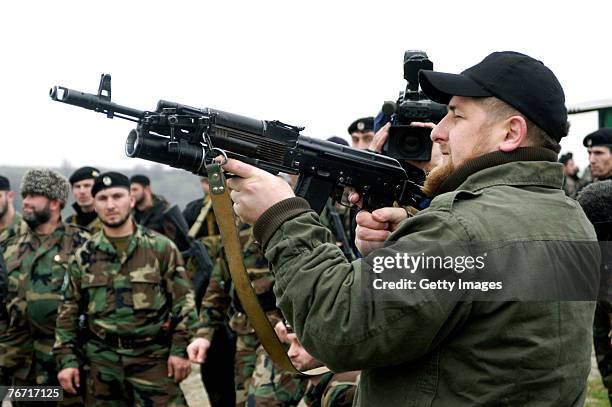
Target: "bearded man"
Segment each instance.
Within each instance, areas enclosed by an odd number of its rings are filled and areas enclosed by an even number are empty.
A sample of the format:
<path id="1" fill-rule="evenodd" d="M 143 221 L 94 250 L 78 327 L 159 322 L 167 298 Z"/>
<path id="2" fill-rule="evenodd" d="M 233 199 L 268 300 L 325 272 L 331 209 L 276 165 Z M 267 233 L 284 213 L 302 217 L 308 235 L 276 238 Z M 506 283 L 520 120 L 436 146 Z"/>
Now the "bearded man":
<path id="1" fill-rule="evenodd" d="M 18 234 L 24 233 L 27 229 L 27 225 L 22 219 L 22 215 L 16 211 L 13 204 L 15 192 L 11 190 L 10 181 L 4 176 L 0 175 L 0 244 L 6 240 Z"/>
<path id="2" fill-rule="evenodd" d="M 4 242 L 4 256 L 7 272 L 7 295 L 1 311 L 3 328 L 0 333 L 0 362 L 4 384 L 58 386 L 57 369 L 52 349 L 55 339 L 55 326 L 58 306 L 62 297 L 61 289 L 68 265 L 77 249 L 90 236 L 80 228 L 61 221 L 61 211 L 67 201 L 70 188 L 67 180 L 59 173 L 49 170 L 30 170 L 24 175 L 21 186 L 21 194 L 23 198 L 23 219 L 27 224 L 27 232 L 15 235 Z M 66 395 L 60 405 L 82 404 L 81 393 L 73 395 Z"/>
<path id="3" fill-rule="evenodd" d="M 568 132 L 564 93 L 555 75 L 541 62 L 517 52 L 495 52 L 459 75 L 421 70 L 419 79 L 424 93 L 434 101 L 448 105 L 448 113 L 432 131 L 431 139 L 440 146 L 444 162 L 428 174 L 424 189 L 432 198 L 429 208 L 408 219 L 404 208 L 385 208 L 358 214 L 357 245 L 366 259 L 349 263 L 305 200 L 295 197 L 292 190 L 268 173 L 232 159 L 223 168 L 239 176 L 228 180 L 235 211 L 245 221 L 254 223 L 254 235 L 261 244 L 275 276 L 275 290 L 278 305 L 308 352 L 335 371 L 362 370 L 355 406 L 407 405 L 424 406 L 522 405 L 582 406 L 586 395 L 586 382 L 589 372 L 594 301 L 567 301 L 574 282 L 587 286 L 598 279 L 592 268 L 577 268 L 575 261 L 599 263 L 599 252 L 594 243 L 582 251 L 569 244 L 559 251 L 551 242 L 596 242 L 595 232 L 577 203 L 564 195 L 562 165 L 557 162 L 560 141 Z M 503 296 L 480 297 L 477 292 L 446 289 L 420 289 L 396 291 L 391 301 L 369 299 L 375 294 L 367 282 L 377 258 L 388 260 L 396 255 L 429 253 L 439 242 L 487 243 L 501 252 L 518 255 L 507 259 L 489 257 L 493 270 L 513 284 L 511 294 L 527 301 L 500 301 L 514 298 Z M 531 290 L 540 275 L 557 279 L 537 285 L 568 296 L 539 301 L 538 293 Z M 539 257 L 528 251 L 537 246 Z M 523 290 L 532 296 L 521 297 Z"/>

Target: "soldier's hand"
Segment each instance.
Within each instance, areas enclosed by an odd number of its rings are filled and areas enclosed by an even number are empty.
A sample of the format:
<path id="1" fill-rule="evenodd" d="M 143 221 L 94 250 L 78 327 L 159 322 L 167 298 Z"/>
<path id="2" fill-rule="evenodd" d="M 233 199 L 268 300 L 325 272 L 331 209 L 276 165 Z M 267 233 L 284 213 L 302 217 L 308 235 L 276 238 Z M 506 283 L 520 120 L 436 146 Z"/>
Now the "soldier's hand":
<path id="1" fill-rule="evenodd" d="M 197 338 L 187 346 L 187 351 L 188 355 L 191 362 L 198 363 L 204 363 L 206 359 L 207 352 L 211 344 L 210 340 L 203 338 Z"/>
<path id="2" fill-rule="evenodd" d="M 355 243 L 358 249 L 363 256 L 367 256 L 372 251 L 384 246 L 384 242 L 388 237 L 397 227 L 400 222 L 407 218 L 407 214 L 405 209 L 388 207 L 389 208 L 381 208 L 376 210 L 371 213 L 366 211 L 361 211 L 357 214 L 356 219 L 357 225 Z"/>
<path id="3" fill-rule="evenodd" d="M 167 364 L 168 364 L 168 377 L 174 377 L 175 383 L 179 383 L 183 380 L 190 374 L 191 370 L 191 364 L 189 360 L 181 357 L 175 356 L 169 356 Z"/>
<path id="4" fill-rule="evenodd" d="M 80 376 L 78 368 L 65 368 L 60 371 L 57 376 L 59 382 L 63 389 L 68 392 L 72 394 L 77 394 L 77 390 L 80 386 Z"/>
<path id="5" fill-rule="evenodd" d="M 227 185 L 231 190 L 231 198 L 234 203 L 233 207 L 236 214 L 246 223 L 252 224 L 268 209 L 275 204 L 288 198 L 294 197 L 295 195 L 290 185 L 281 178 L 255 167 L 233 159 L 229 159 L 227 163 L 223 166 L 224 170 L 236 175 L 241 178 L 232 178 L 227 181 Z"/>

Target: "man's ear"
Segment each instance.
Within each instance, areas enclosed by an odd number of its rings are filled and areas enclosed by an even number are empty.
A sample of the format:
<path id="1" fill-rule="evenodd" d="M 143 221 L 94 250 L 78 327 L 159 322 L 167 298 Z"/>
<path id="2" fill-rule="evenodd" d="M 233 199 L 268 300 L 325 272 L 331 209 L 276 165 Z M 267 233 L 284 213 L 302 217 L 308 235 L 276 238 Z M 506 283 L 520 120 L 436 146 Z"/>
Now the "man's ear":
<path id="1" fill-rule="evenodd" d="M 62 206 L 62 202 L 58 199 L 54 199 L 49 201 L 49 208 L 53 211 L 61 212 Z"/>
<path id="2" fill-rule="evenodd" d="M 15 193 L 13 192 L 15 191 L 8 191 L 7 194 L 7 198 L 9 202 L 13 203 Z"/>
<path id="3" fill-rule="evenodd" d="M 135 197 L 131 193 L 127 196 L 129 196 L 130 204 L 130 209 L 133 209 L 135 206 Z"/>
<path id="4" fill-rule="evenodd" d="M 527 133 L 527 124 L 524 117 L 516 115 L 508 118 L 504 123 L 506 134 L 503 141 L 499 146 L 499 149 L 504 152 L 511 152 L 524 145 Z"/>

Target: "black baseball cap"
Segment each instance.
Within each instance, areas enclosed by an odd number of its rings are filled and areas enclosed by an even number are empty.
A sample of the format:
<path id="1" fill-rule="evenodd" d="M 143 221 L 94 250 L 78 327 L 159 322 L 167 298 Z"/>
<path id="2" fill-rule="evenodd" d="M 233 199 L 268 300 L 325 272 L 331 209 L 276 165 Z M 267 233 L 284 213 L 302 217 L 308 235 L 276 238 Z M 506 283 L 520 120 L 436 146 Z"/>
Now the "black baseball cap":
<path id="1" fill-rule="evenodd" d="M 496 97 L 516 109 L 557 141 L 567 135 L 567 113 L 564 92 L 554 73 L 541 62 L 531 57 L 517 52 L 503 51 L 490 54 L 478 64 L 465 70 L 460 74 L 454 74 L 421 70 L 419 74 L 419 80 L 423 91 L 430 99 L 447 105 L 453 96 L 478 97 Z"/>

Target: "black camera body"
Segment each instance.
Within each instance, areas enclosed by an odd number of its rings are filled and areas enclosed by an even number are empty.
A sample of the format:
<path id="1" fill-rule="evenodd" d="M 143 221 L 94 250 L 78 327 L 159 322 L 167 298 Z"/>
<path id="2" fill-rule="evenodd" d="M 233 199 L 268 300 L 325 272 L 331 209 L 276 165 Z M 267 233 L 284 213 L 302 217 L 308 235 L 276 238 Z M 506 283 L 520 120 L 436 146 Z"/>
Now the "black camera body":
<path id="1" fill-rule="evenodd" d="M 406 90 L 401 92 L 397 102 L 388 101 L 383 104 L 382 112 L 391 117 L 391 126 L 389 130 L 389 136 L 383 148 L 382 152 L 386 155 L 399 160 L 429 161 L 431 157 L 432 142 L 430 136 L 431 128 L 411 126 L 411 122 L 429 122 L 438 123 L 447 113 L 447 106 L 429 100 L 419 89 L 418 80 L 418 74 L 420 70 L 433 70 L 433 64 L 424 51 L 409 50 L 404 53 L 404 78 L 407 82 Z"/>

